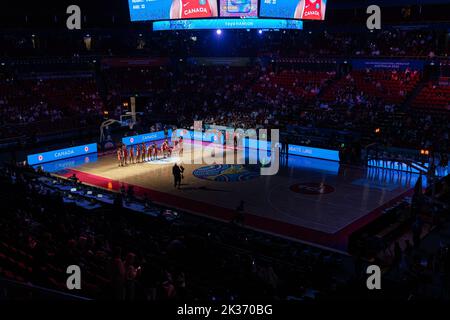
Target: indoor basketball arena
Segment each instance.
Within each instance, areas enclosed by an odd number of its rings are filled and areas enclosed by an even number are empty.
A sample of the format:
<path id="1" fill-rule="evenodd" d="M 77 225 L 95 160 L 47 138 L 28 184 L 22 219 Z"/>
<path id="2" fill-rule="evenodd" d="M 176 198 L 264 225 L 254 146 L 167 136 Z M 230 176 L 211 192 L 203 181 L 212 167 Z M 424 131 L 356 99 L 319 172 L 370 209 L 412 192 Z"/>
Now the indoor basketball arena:
<path id="1" fill-rule="evenodd" d="M 395 301 L 399 302 L 446 301 L 450 298 L 449 132 L 450 126 L 450 2 L 442 0 L 365 1 L 341 0 L 145 0 L 83 1 L 66 2 L 7 3 L 0 12 L 0 174 L 3 211 L 0 215 L 0 301 L 73 301 L 140 302 L 167 317 L 183 319 L 233 315 L 271 318 L 284 305 L 296 313 L 302 305 L 338 301 Z"/>

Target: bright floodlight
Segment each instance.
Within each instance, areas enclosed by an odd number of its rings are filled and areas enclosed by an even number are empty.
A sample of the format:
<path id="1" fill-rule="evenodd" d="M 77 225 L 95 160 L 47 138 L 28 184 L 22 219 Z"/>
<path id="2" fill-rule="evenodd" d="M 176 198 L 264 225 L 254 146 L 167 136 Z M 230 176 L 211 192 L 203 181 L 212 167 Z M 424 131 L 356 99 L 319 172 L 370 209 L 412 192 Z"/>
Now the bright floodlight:
<path id="1" fill-rule="evenodd" d="M 261 34 L 264 32 L 261 30 L 259 30 L 258 33 Z"/>
<path id="2" fill-rule="evenodd" d="M 216 32 L 217 35 L 221 35 L 222 34 L 222 30 L 221 29 L 217 29 Z"/>

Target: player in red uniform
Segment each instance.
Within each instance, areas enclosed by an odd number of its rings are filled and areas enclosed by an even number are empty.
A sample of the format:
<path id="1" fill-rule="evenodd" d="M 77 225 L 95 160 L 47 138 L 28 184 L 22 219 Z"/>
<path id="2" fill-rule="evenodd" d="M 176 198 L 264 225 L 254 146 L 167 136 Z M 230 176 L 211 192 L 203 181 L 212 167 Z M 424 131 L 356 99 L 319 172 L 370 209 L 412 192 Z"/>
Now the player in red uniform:
<path id="1" fill-rule="evenodd" d="M 139 149 L 139 153 L 137 162 L 139 163 L 142 162 L 143 155 L 142 152 L 142 146 L 140 144 L 136 147 Z"/>
<path id="2" fill-rule="evenodd" d="M 136 147 L 136 163 L 137 163 L 141 162 L 139 161 L 140 157 L 140 147 L 139 143 Z"/>
<path id="3" fill-rule="evenodd" d="M 217 17 L 218 15 L 217 4 L 216 0 L 172 0 L 172 4 L 170 10 L 170 19 L 181 19 L 200 18 L 204 18 Z"/>
<path id="4" fill-rule="evenodd" d="M 167 157 L 166 150 L 166 142 L 165 140 L 161 146 L 161 151 L 163 155 L 163 158 L 166 158 Z"/>
<path id="5" fill-rule="evenodd" d="M 179 150 L 178 154 L 179 152 L 179 157 L 182 157 L 183 155 L 183 139 L 182 135 L 179 139 L 178 144 Z"/>
<path id="6" fill-rule="evenodd" d="M 321 0 L 300 0 L 296 8 L 294 15 L 294 19 L 317 20 L 324 20 L 326 7 L 325 1 Z"/>
<path id="7" fill-rule="evenodd" d="M 119 165 L 119 167 L 122 166 L 122 148 L 119 147 L 117 150 L 117 157 Z"/>
<path id="8" fill-rule="evenodd" d="M 165 153 L 166 157 L 170 157 L 171 155 L 171 147 L 167 139 L 166 139 L 164 143 Z"/>
<path id="9" fill-rule="evenodd" d="M 123 166 L 127 165 L 128 155 L 128 151 L 125 145 L 124 145 L 122 149 L 122 158 Z"/>
<path id="10" fill-rule="evenodd" d="M 158 149 L 156 143 L 153 143 L 152 148 L 152 156 L 154 160 L 157 160 L 158 153 Z"/>
<path id="11" fill-rule="evenodd" d="M 134 148 L 135 147 L 131 146 L 129 151 L 130 159 L 130 163 L 134 163 Z"/>
<path id="12" fill-rule="evenodd" d="M 147 160 L 150 161 L 152 160 L 152 147 L 150 143 L 147 148 Z"/>
<path id="13" fill-rule="evenodd" d="M 172 157 L 172 149 L 173 149 L 169 142 L 167 142 L 167 152 L 169 156 L 169 158 Z"/>
<path id="14" fill-rule="evenodd" d="M 174 143 L 173 150 L 174 152 L 178 152 L 179 151 L 178 144 L 178 140 L 175 140 Z"/>
<path id="15" fill-rule="evenodd" d="M 142 143 L 141 146 L 142 162 L 145 162 L 146 161 L 147 149 L 145 143 Z"/>

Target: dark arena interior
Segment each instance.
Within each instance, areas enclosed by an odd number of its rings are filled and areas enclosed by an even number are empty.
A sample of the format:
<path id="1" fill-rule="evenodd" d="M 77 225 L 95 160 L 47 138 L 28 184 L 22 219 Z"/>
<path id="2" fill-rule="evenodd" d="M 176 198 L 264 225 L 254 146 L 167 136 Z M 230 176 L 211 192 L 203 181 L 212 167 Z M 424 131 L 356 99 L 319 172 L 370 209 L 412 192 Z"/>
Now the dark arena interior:
<path id="1" fill-rule="evenodd" d="M 369 1 L 363 0 L 137 0 L 1 2 L 0 15 L 0 200 L 0 302 L 61 301 L 143 302 L 149 309 L 164 306 L 161 317 L 198 318 L 230 315 L 269 318 L 277 313 L 277 303 L 297 308 L 310 303 L 369 301 L 448 301 L 450 297 L 449 133 L 450 123 L 450 1 L 436 0 Z"/>

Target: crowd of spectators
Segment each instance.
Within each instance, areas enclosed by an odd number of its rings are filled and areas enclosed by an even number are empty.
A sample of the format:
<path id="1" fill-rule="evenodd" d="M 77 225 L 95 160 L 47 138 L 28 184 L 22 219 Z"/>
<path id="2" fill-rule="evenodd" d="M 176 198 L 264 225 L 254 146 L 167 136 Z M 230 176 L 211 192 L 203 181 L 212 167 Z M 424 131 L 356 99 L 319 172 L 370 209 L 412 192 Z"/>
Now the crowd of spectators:
<path id="1" fill-rule="evenodd" d="M 0 169 L 0 196 L 4 204 L 4 211 L 0 218 L 0 281 L 11 281 L 23 283 L 22 290 L 16 291 L 18 286 L 3 282 L 5 298 L 24 298 L 29 284 L 69 293 L 66 285 L 66 266 L 77 265 L 82 271 L 81 296 L 97 299 L 164 301 L 169 300 L 197 300 L 224 301 L 244 299 L 292 299 L 296 300 L 360 298 L 369 294 L 365 287 L 365 266 L 372 263 L 357 255 L 353 258 L 326 250 L 262 234 L 242 228 L 242 222 L 221 223 L 185 214 L 173 221 L 135 213 L 122 207 L 120 200 L 90 211 L 64 201 L 66 194 L 60 191 L 50 191 L 40 179 L 44 175 L 27 167 L 6 166 Z M 423 222 L 419 218 L 412 226 L 412 240 L 399 240 L 375 256 L 377 264 L 390 268 L 383 280 L 385 297 L 405 300 L 426 297 L 447 297 L 449 283 L 449 249 L 440 240 L 439 234 L 448 232 L 447 216 L 449 191 L 448 176 L 435 188 L 436 203 L 429 208 L 441 208 L 432 214 L 434 226 L 439 227 L 437 241 L 431 241 L 436 231 L 424 241 L 421 237 Z M 77 188 L 95 189 L 80 185 L 78 181 L 65 181 L 47 176 L 58 184 L 76 184 Z M 421 200 L 422 206 L 428 207 L 426 200 Z M 133 201 L 133 196 L 128 194 L 128 201 Z M 149 205 L 156 206 L 146 198 Z"/>
<path id="2" fill-rule="evenodd" d="M 449 211 L 448 203 L 450 198 L 449 180 L 449 176 L 436 183 L 434 192 L 435 194 L 434 200 L 424 197 L 418 197 L 416 207 L 426 208 L 431 214 L 428 223 L 438 226 L 435 231 L 425 238 L 423 236 L 426 220 L 419 216 L 414 219 L 411 229 L 411 237 L 404 239 L 395 241 L 390 249 L 391 251 L 389 260 L 391 267 L 387 277 L 394 280 L 397 284 L 402 285 L 406 284 L 408 288 L 413 289 L 414 294 L 407 298 L 412 299 L 414 295 L 432 296 L 440 295 L 447 297 L 449 293 L 450 283 L 450 249 L 447 243 L 441 239 L 449 232 L 449 225 L 447 219 Z M 431 191 L 424 193 L 430 195 Z"/>
<path id="3" fill-rule="evenodd" d="M 0 273 L 3 277 L 65 291 L 65 267 L 69 264 L 81 265 L 86 273 L 82 294 L 94 298 L 112 298 L 122 300 L 209 299 L 214 300 L 244 298 L 301 298 L 312 294 L 317 297 L 339 295 L 338 287 L 349 279 L 343 276 L 335 278 L 334 270 L 339 269 L 343 258 L 326 251 L 244 231 L 239 226 L 185 219 L 179 224 L 131 214 L 122 208 L 105 207 L 92 213 L 64 203 L 62 194 L 45 192 L 33 172 L 11 168 L 1 170 L 2 196 L 7 209 L 0 217 L 0 258 L 3 262 Z M 135 93 L 146 98 L 139 121 L 142 127 L 150 128 L 157 120 L 187 128 L 199 119 L 206 125 L 223 125 L 238 128 L 279 128 L 284 132 L 307 129 L 320 135 L 324 131 L 331 132 L 326 141 L 327 147 L 338 147 L 337 132 L 346 132 L 357 135 L 362 141 L 387 146 L 427 149 L 444 153 L 449 151 L 448 133 L 450 128 L 449 114 L 440 110 L 432 112 L 420 105 L 410 109 L 406 104 L 422 75 L 414 70 L 376 72 L 372 70 L 338 72 L 334 69 L 311 70 L 306 67 L 254 64 L 246 66 L 192 66 L 181 61 L 175 66 L 142 68 L 138 67 L 106 68 L 89 77 L 71 77 L 25 80 L 0 78 L 0 138 L 20 133 L 17 126 L 33 127 L 43 132 L 53 123 L 64 123 L 65 119 L 76 118 L 76 125 L 100 124 L 106 109 L 116 119 L 125 112 L 123 100 Z M 344 54 L 366 56 L 382 56 L 428 55 L 435 50 L 433 33 L 408 33 L 384 31 L 363 45 L 358 37 L 324 33 L 319 36 L 304 34 L 299 39 L 291 34 L 283 35 L 279 53 L 269 46 L 263 48 L 274 55 L 302 56 Z M 412 275 L 424 263 L 407 249 L 403 252 L 396 251 L 393 265 L 401 269 L 402 274 Z M 448 270 L 448 252 L 443 249 L 438 253 L 440 269 Z M 298 41 L 299 46 L 289 46 L 289 41 Z M 314 143 L 307 137 L 302 143 Z M 106 95 L 101 99 L 100 86 Z"/>
<path id="4" fill-rule="evenodd" d="M 433 57 L 442 53 L 437 45 L 436 39 L 437 35 L 432 30 L 406 31 L 391 29 L 384 29 L 378 32 L 372 33 L 330 32 L 326 31 L 312 32 L 305 32 L 300 35 L 287 33 L 279 36 L 278 35 L 272 36 L 282 43 L 278 46 L 273 46 L 267 45 L 267 52 L 275 52 L 281 56 L 310 57 L 331 56 L 378 57 L 382 56 L 389 57 Z"/>
<path id="5" fill-rule="evenodd" d="M 416 30 L 403 30 L 385 26 L 382 30 L 374 30 L 370 32 L 365 29 L 334 31 L 322 29 L 312 30 L 287 30 L 276 32 L 264 32 L 257 35 L 255 30 L 228 30 L 220 37 L 213 31 L 209 31 L 156 32 L 150 33 L 145 30 L 122 29 L 118 30 L 110 29 L 96 30 L 89 34 L 89 46 L 86 46 L 84 34 L 68 35 L 64 37 L 60 36 L 41 34 L 15 36 L 14 34 L 0 35 L 0 39 L 5 45 L 0 54 L 11 56 L 43 54 L 50 49 L 57 55 L 65 55 L 73 53 L 82 54 L 120 55 L 141 54 L 156 56 L 186 57 L 193 56 L 256 56 L 261 55 L 307 57 L 334 56 L 377 57 L 381 56 L 396 57 L 427 57 L 442 56 L 449 52 L 445 50 L 445 30 L 429 30 L 424 28 Z M 239 46 L 234 45 L 239 42 Z"/>
<path id="6" fill-rule="evenodd" d="M 62 131 L 73 127 L 75 122 L 77 127 L 82 127 L 89 123 L 101 120 L 104 109 L 103 102 L 99 95 L 96 83 L 92 76 L 86 77 L 72 77 L 65 75 L 60 78 L 42 78 L 38 77 L 34 79 L 20 80 L 10 77 L 0 79 L 0 137 L 12 137 L 23 134 L 45 133 L 53 130 Z"/>
<path id="7" fill-rule="evenodd" d="M 218 66 L 188 66 L 184 64 L 175 68 L 152 67 L 144 68 L 113 68 L 103 70 L 102 76 L 105 80 L 106 91 L 105 104 L 100 97 L 94 78 L 74 78 L 39 80 L 3 80 L 0 86 L 0 107 L 3 137 L 21 133 L 13 125 L 21 125 L 28 131 L 32 128 L 38 133 L 54 127 L 60 128 L 64 121 L 76 119 L 80 127 L 89 123 L 98 126 L 102 120 L 104 110 L 111 110 L 111 116 L 117 119 L 124 113 L 123 100 L 131 94 L 141 94 L 147 98 L 147 103 L 139 102 L 138 111 L 142 111 L 141 123 L 148 127 L 156 120 L 189 128 L 195 120 L 201 120 L 205 124 L 212 124 L 243 128 L 279 128 L 285 131 L 294 126 L 316 129 L 330 129 L 357 133 L 366 142 L 379 142 L 386 146 L 429 149 L 441 152 L 448 150 L 448 113 L 436 111 L 432 113 L 423 108 L 406 109 L 404 104 L 421 77 L 416 70 L 397 71 L 393 70 L 381 71 L 365 70 L 338 75 L 332 70 L 312 71 L 292 67 L 270 65 L 265 67 L 259 66 L 238 67 Z M 336 146 L 337 142 L 330 139 L 330 145 Z"/>
<path id="8" fill-rule="evenodd" d="M 118 204 L 94 210 L 84 210 L 74 205 L 63 203 L 64 194 L 47 191 L 38 180 L 38 175 L 29 168 L 1 168 L 1 196 L 6 206 L 0 218 L 0 274 L 3 278 L 59 290 L 66 291 L 67 265 L 78 265 L 82 270 L 82 290 L 78 293 L 91 298 L 126 300 L 164 300 L 183 299 L 228 300 L 243 298 L 284 299 L 291 297 L 303 300 L 306 296 L 319 298 L 335 292 L 336 286 L 344 284 L 347 276 L 345 263 L 346 257 L 331 252 L 249 231 L 232 222 L 225 224 L 188 216 L 172 224 L 166 220 L 128 212 Z M 335 274 L 340 274 L 341 279 L 336 279 Z"/>
<path id="9" fill-rule="evenodd" d="M 345 74 L 339 79 L 335 79 L 336 75 L 332 72 L 323 72 L 323 80 L 317 81 L 317 72 L 309 72 L 302 70 L 256 67 L 200 67 L 196 66 L 182 72 L 164 72 L 164 81 L 170 84 L 166 87 L 147 91 L 150 95 L 149 101 L 145 106 L 143 123 L 164 115 L 169 115 L 168 121 L 184 127 L 191 127 L 194 120 L 201 120 L 205 124 L 212 124 L 243 128 L 280 128 L 284 130 L 289 127 L 296 126 L 320 129 L 343 130 L 360 134 L 366 142 L 378 142 L 386 146 L 434 150 L 441 153 L 448 149 L 449 114 L 440 112 L 431 113 L 426 109 L 408 109 L 402 104 L 412 90 L 411 82 L 417 83 L 420 74 L 413 70 L 400 71 L 390 70 L 382 72 L 365 71 Z M 386 85 L 388 91 L 394 82 L 398 88 L 392 97 L 400 97 L 399 91 L 403 91 L 403 96 L 398 103 L 388 102 L 390 95 L 384 92 L 382 84 Z M 118 104 L 118 114 L 123 111 Z M 301 83 L 296 79 L 301 74 Z M 355 82 L 356 75 L 359 80 Z"/>
<path id="10" fill-rule="evenodd" d="M 18 135 L 32 135 L 92 124 L 97 127 L 103 119 L 103 111 L 108 111 L 110 117 L 117 119 L 124 113 L 123 103 L 133 94 L 148 98 L 143 108 L 141 99 L 138 108 L 145 113 L 141 123 L 148 127 L 157 118 L 162 122 L 169 122 L 181 126 L 191 126 L 194 120 L 201 120 L 206 124 L 218 124 L 247 128 L 262 126 L 285 129 L 294 126 L 322 129 L 344 130 L 357 133 L 366 142 L 380 142 L 387 146 L 426 148 L 444 151 L 448 148 L 448 113 L 433 109 L 432 113 L 427 110 L 427 103 L 432 97 L 435 104 L 446 107 L 447 88 L 426 86 L 414 101 L 414 90 L 421 85 L 422 75 L 417 70 L 353 71 L 337 71 L 336 65 L 324 64 L 322 68 L 305 63 L 301 65 L 273 62 L 291 57 L 317 60 L 328 57 L 373 57 L 386 56 L 397 57 L 414 56 L 423 58 L 446 54 L 438 30 L 405 30 L 387 28 L 380 31 L 368 32 L 293 31 L 264 33 L 260 36 L 244 30 L 232 32 L 222 39 L 214 33 L 202 32 L 141 34 L 130 37 L 130 33 L 121 33 L 114 36 L 127 38 L 127 42 L 136 41 L 134 47 L 160 51 L 162 56 L 175 57 L 171 64 L 161 67 L 119 67 L 98 68 L 87 77 L 75 77 L 47 78 L 36 75 L 30 80 L 18 80 L 14 74 L 0 77 L 0 137 L 5 138 Z M 217 56 L 244 56 L 268 58 L 272 63 L 249 62 L 248 66 L 237 67 L 190 65 L 185 59 L 194 56 Z M 89 36 L 95 48 L 103 48 L 114 41 L 102 34 Z M 14 36 L 8 36 L 8 46 L 14 46 Z M 238 41 L 242 46 L 227 45 Z M 330 143 L 336 147 L 336 142 L 331 139 Z M 409 104 L 416 108 L 408 109 Z"/>

